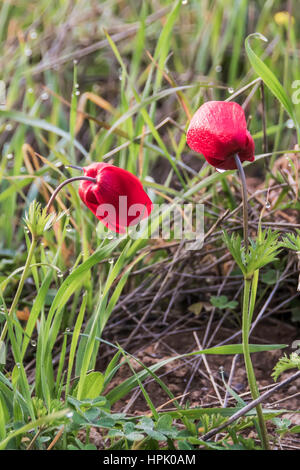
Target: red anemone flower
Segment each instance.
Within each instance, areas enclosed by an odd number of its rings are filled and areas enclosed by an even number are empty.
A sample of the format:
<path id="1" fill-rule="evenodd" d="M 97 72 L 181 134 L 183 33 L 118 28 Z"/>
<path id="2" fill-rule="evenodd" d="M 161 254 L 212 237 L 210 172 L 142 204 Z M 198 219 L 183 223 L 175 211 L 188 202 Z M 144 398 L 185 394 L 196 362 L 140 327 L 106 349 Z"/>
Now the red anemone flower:
<path id="1" fill-rule="evenodd" d="M 80 197 L 84 203 L 105 226 L 118 233 L 126 233 L 126 227 L 138 224 L 143 219 L 150 215 L 152 208 L 152 202 L 144 190 L 141 183 L 138 178 L 131 173 L 121 168 L 102 162 L 100 163 L 95 163 L 83 168 L 84 175 L 96 179 L 95 183 L 84 180 L 80 182 L 79 193 Z"/>
<path id="2" fill-rule="evenodd" d="M 252 137 L 248 130 L 244 112 L 242 108 L 239 104 L 234 102 L 210 101 L 202 105 L 197 111 L 192 118 L 187 133 L 187 142 L 190 148 L 195 151 L 203 154 L 208 163 L 217 168 L 223 170 L 237 169 L 234 156 L 236 153 L 242 161 L 254 161 L 254 142 Z"/>

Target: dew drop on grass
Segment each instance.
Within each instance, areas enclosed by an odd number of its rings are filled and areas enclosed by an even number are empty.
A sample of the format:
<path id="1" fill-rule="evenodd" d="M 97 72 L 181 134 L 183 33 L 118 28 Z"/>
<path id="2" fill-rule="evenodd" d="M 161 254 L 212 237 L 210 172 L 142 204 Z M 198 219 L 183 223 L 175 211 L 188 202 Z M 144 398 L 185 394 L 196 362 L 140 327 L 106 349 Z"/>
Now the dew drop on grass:
<path id="1" fill-rule="evenodd" d="M 78 60 L 76 59 L 74 59 L 73 62 L 74 65 L 77 65 L 78 64 Z"/>
<path id="2" fill-rule="evenodd" d="M 33 88 L 31 87 L 30 86 L 27 90 L 28 93 L 31 94 L 33 93 Z"/>
<path id="3" fill-rule="evenodd" d="M 68 232 L 72 232 L 73 230 L 72 226 L 71 225 L 67 225 L 66 227 L 66 231 Z"/>
<path id="4" fill-rule="evenodd" d="M 294 121 L 292 119 L 288 119 L 286 122 L 286 127 L 290 129 L 294 128 L 295 126 Z"/>
<path id="5" fill-rule="evenodd" d="M 76 96 L 79 96 L 80 95 L 80 91 L 78 89 L 75 93 Z"/>
<path id="6" fill-rule="evenodd" d="M 217 65 L 215 68 L 215 71 L 218 73 L 222 71 L 222 66 L 221 65 Z"/>
<path id="7" fill-rule="evenodd" d="M 114 260 L 113 258 L 109 259 L 108 262 L 109 264 L 113 264 Z"/>
<path id="8" fill-rule="evenodd" d="M 70 332 L 70 328 L 68 326 L 65 330 L 65 332 Z"/>
<path id="9" fill-rule="evenodd" d="M 63 272 L 61 271 L 60 270 L 57 274 L 58 277 L 61 278 L 63 277 Z"/>
<path id="10" fill-rule="evenodd" d="M 79 84 L 77 82 L 75 85 L 75 88 L 79 88 Z"/>
<path id="11" fill-rule="evenodd" d="M 73 417 L 73 412 L 68 412 L 66 415 L 66 417 L 70 419 L 71 418 Z"/>
<path id="12" fill-rule="evenodd" d="M 182 0 L 182 5 L 187 5 L 188 4 L 188 0 Z"/>
<path id="13" fill-rule="evenodd" d="M 24 49 L 24 53 L 26 57 L 30 57 L 32 56 L 32 52 L 31 48 L 27 47 Z"/>
<path id="14" fill-rule="evenodd" d="M 230 94 L 234 93 L 234 88 L 230 87 L 229 86 L 228 91 Z"/>
<path id="15" fill-rule="evenodd" d="M 12 160 L 14 156 L 12 153 L 8 153 L 10 154 L 7 154 L 7 158 L 8 160 Z"/>
<path id="16" fill-rule="evenodd" d="M 36 31 L 35 30 L 31 30 L 29 33 L 30 40 L 31 39 L 36 39 L 37 37 L 38 36 Z"/>
<path id="17" fill-rule="evenodd" d="M 31 345 L 34 347 L 36 347 L 37 343 L 35 340 L 31 340 Z"/>
<path id="18" fill-rule="evenodd" d="M 267 201 L 265 206 L 268 210 L 271 206 L 271 205 L 269 201 Z"/>
<path id="19" fill-rule="evenodd" d="M 6 132 L 7 131 L 11 131 L 13 128 L 12 124 L 8 123 L 5 127 Z"/>
<path id="20" fill-rule="evenodd" d="M 20 363 L 16 363 L 16 367 L 19 368 L 21 367 Z"/>
<path id="21" fill-rule="evenodd" d="M 49 96 L 50 95 L 46 92 L 45 92 L 41 94 L 41 99 L 44 101 L 48 100 Z"/>

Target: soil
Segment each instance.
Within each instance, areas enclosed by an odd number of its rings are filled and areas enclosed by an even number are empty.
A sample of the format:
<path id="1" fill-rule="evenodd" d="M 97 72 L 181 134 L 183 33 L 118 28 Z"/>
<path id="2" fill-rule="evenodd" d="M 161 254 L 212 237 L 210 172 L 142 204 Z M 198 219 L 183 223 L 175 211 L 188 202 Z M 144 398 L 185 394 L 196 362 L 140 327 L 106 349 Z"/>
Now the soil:
<path id="1" fill-rule="evenodd" d="M 206 366 L 201 356 L 197 356 L 184 360 L 175 360 L 161 369 L 157 373 L 182 405 L 188 404 L 189 408 L 200 407 L 221 407 L 225 396 L 225 390 L 222 377 L 228 382 L 234 356 L 206 355 Z M 130 351 L 148 367 L 168 358 L 190 351 L 193 344 L 193 350 L 198 350 L 193 331 L 186 333 L 171 334 L 156 342 L 144 346 L 140 344 L 137 348 L 138 352 Z M 264 408 L 286 410 L 279 417 L 289 419 L 293 425 L 300 425 L 300 378 L 286 387 L 273 394 L 268 401 L 263 404 Z M 297 325 L 288 324 L 282 321 L 270 319 L 266 319 L 253 333 L 251 342 L 263 344 L 292 344 L 299 333 Z M 275 384 L 271 376 L 274 366 L 283 353 L 281 349 L 253 354 L 252 358 L 261 394 Z M 111 409 L 115 412 L 125 412 L 133 417 L 152 413 L 138 387 L 131 394 L 118 401 Z M 246 403 L 251 401 L 242 354 L 236 360 L 231 386 L 234 391 L 240 395 Z M 145 383 L 145 387 L 155 407 L 160 411 L 166 411 L 175 410 L 168 396 L 154 380 L 148 379 Z M 290 449 L 300 449 L 300 439 L 297 434 L 287 434 L 280 441 L 275 431 L 275 427 L 269 420 L 267 430 L 274 435 L 276 444 L 273 448 Z M 125 362 L 110 385 L 108 391 L 132 376 L 132 372 Z M 225 340 L 233 333 L 228 327 L 219 330 L 214 342 L 218 344 Z M 99 448 L 103 448 L 102 438 L 96 428 L 90 438 Z M 141 370 L 140 364 L 131 359 L 131 365 L 135 371 Z M 278 381 L 284 380 L 296 371 L 290 371 L 282 374 Z M 236 400 L 229 395 L 227 406 L 236 406 Z M 210 374 L 217 385 L 222 404 L 216 394 Z M 247 430 L 246 435 L 250 437 L 257 436 L 253 430 Z M 294 350 L 289 347 L 283 350 L 286 354 L 290 354 Z M 197 337 L 201 337 L 200 331 Z"/>

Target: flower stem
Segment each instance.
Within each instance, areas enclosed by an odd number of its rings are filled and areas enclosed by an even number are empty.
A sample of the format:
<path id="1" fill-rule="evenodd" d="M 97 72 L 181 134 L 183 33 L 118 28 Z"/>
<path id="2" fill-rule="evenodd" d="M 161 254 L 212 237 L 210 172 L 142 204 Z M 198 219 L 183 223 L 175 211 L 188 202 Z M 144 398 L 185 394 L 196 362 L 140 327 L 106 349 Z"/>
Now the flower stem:
<path id="1" fill-rule="evenodd" d="M 253 400 L 259 398 L 259 392 L 253 367 L 251 359 L 249 344 L 249 335 L 253 313 L 254 312 L 257 288 L 259 272 L 257 269 L 250 278 L 244 277 L 244 284 L 243 308 L 242 319 L 242 331 L 243 351 L 245 364 L 249 386 Z M 247 188 L 244 170 L 238 155 L 235 155 L 235 161 L 240 174 L 242 190 L 243 212 L 244 244 L 247 252 L 249 244 L 248 237 L 248 213 L 247 192 Z M 270 449 L 266 425 L 264 418 L 261 404 L 257 404 L 256 409 L 260 431 L 262 446 L 266 450 Z"/>
<path id="2" fill-rule="evenodd" d="M 248 248 L 248 213 L 247 192 L 247 188 L 245 175 L 243 167 L 240 160 L 239 156 L 237 154 L 234 156 L 237 167 L 238 168 L 241 180 L 242 191 L 243 213 L 243 220 L 244 238 L 244 242 L 246 250 L 247 252 Z"/>
<path id="3" fill-rule="evenodd" d="M 244 358 L 248 380 L 252 398 L 254 400 L 260 397 L 259 393 L 252 363 L 251 358 L 249 346 L 249 332 L 250 328 L 249 321 L 249 315 L 250 297 L 251 287 L 255 289 L 255 286 L 252 285 L 252 279 L 245 278 L 244 281 L 243 313 L 242 316 L 242 330 L 243 348 Z M 270 448 L 265 421 L 263 415 L 262 407 L 259 403 L 256 408 L 261 436 L 262 443 L 263 449 L 269 450 Z M 251 303 L 253 302 L 253 298 L 251 294 Z"/>
<path id="4" fill-rule="evenodd" d="M 87 176 L 80 176 L 76 177 L 73 177 L 66 180 L 57 187 L 53 193 L 46 207 L 47 211 L 48 214 L 49 212 L 49 210 L 54 200 L 61 189 L 66 185 L 70 183 L 75 181 L 84 180 L 89 181 L 95 183 L 97 182 L 96 178 L 92 178 Z"/>
<path id="5" fill-rule="evenodd" d="M 31 262 L 37 242 L 34 236 L 32 236 L 31 246 L 30 247 L 25 265 L 19 283 L 18 288 L 10 308 L 8 313 L 8 317 L 11 318 L 14 312 L 19 300 L 21 294 L 23 289 L 24 283 L 27 277 L 30 268 Z M 0 344 L 4 341 L 8 328 L 8 322 L 6 321 L 3 328 L 2 333 L 1 331 Z"/>

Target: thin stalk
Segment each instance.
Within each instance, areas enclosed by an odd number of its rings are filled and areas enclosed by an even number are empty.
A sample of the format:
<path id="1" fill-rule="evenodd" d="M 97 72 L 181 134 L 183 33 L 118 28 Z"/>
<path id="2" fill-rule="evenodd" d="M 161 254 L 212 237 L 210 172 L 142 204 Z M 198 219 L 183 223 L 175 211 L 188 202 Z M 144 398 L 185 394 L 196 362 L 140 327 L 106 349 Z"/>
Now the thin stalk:
<path id="1" fill-rule="evenodd" d="M 255 306 L 257 291 L 259 275 L 259 269 L 258 269 L 254 271 L 254 272 L 252 280 L 251 292 L 249 309 L 248 320 L 249 332 L 250 330 L 251 324 Z"/>
<path id="2" fill-rule="evenodd" d="M 240 156 L 236 155 L 234 156 L 237 167 L 238 168 L 241 180 L 242 191 L 243 213 L 243 220 L 244 238 L 244 242 L 246 250 L 247 252 L 248 248 L 248 211 L 247 192 L 247 188 L 245 175 L 244 170 L 239 157 Z"/>
<path id="3" fill-rule="evenodd" d="M 77 177 L 73 177 L 66 180 L 58 186 L 54 192 L 53 193 L 46 207 L 47 211 L 48 214 L 49 212 L 49 210 L 54 200 L 61 189 L 66 185 L 70 183 L 75 181 L 84 180 L 89 181 L 95 183 L 97 182 L 96 178 L 92 178 L 87 176 L 79 176 Z"/>
<path id="4" fill-rule="evenodd" d="M 245 277 L 244 282 L 243 312 L 242 317 L 242 331 L 243 349 L 245 365 L 250 389 L 253 401 L 259 397 L 259 392 L 253 367 L 249 347 L 249 334 L 251 322 L 255 306 L 255 303 L 257 288 L 259 272 L 257 269 L 254 274 L 250 279 Z M 240 174 L 242 190 L 243 212 L 244 243 L 246 251 L 248 250 L 248 215 L 247 188 L 244 170 L 238 155 L 235 155 L 235 161 Z M 261 404 L 257 404 L 256 408 L 263 449 L 270 449 L 265 421 L 264 418 Z"/>
<path id="5" fill-rule="evenodd" d="M 75 165 L 71 165 L 67 164 L 69 165 L 65 165 L 65 168 L 71 168 L 79 171 L 83 171 L 85 170 L 81 167 Z"/>
<path id="6" fill-rule="evenodd" d="M 268 152 L 267 137 L 267 132 L 266 115 L 265 102 L 265 98 L 264 83 L 261 79 L 260 87 L 261 91 L 262 112 L 262 117 L 263 137 L 263 153 L 267 153 Z"/>
<path id="7" fill-rule="evenodd" d="M 17 291 L 14 298 L 9 311 L 8 313 L 8 317 L 11 318 L 14 312 L 19 300 L 21 294 L 23 289 L 24 283 L 27 277 L 28 273 L 30 269 L 31 262 L 37 242 L 34 236 L 32 236 L 31 246 L 30 247 L 25 265 L 20 280 Z M 8 322 L 6 321 L 3 328 L 2 333 L 1 331 L 0 344 L 4 341 L 8 328 Z"/>
<path id="8" fill-rule="evenodd" d="M 252 281 L 252 279 L 245 278 L 244 281 L 243 313 L 242 316 L 242 332 L 243 348 L 244 358 L 248 380 L 249 385 L 251 393 L 252 399 L 255 400 L 260 397 L 259 393 L 252 363 L 251 358 L 249 346 L 249 316 L 250 296 Z M 265 421 L 263 415 L 262 407 L 260 402 L 256 407 L 262 442 L 263 449 L 269 450 L 270 448 Z"/>

